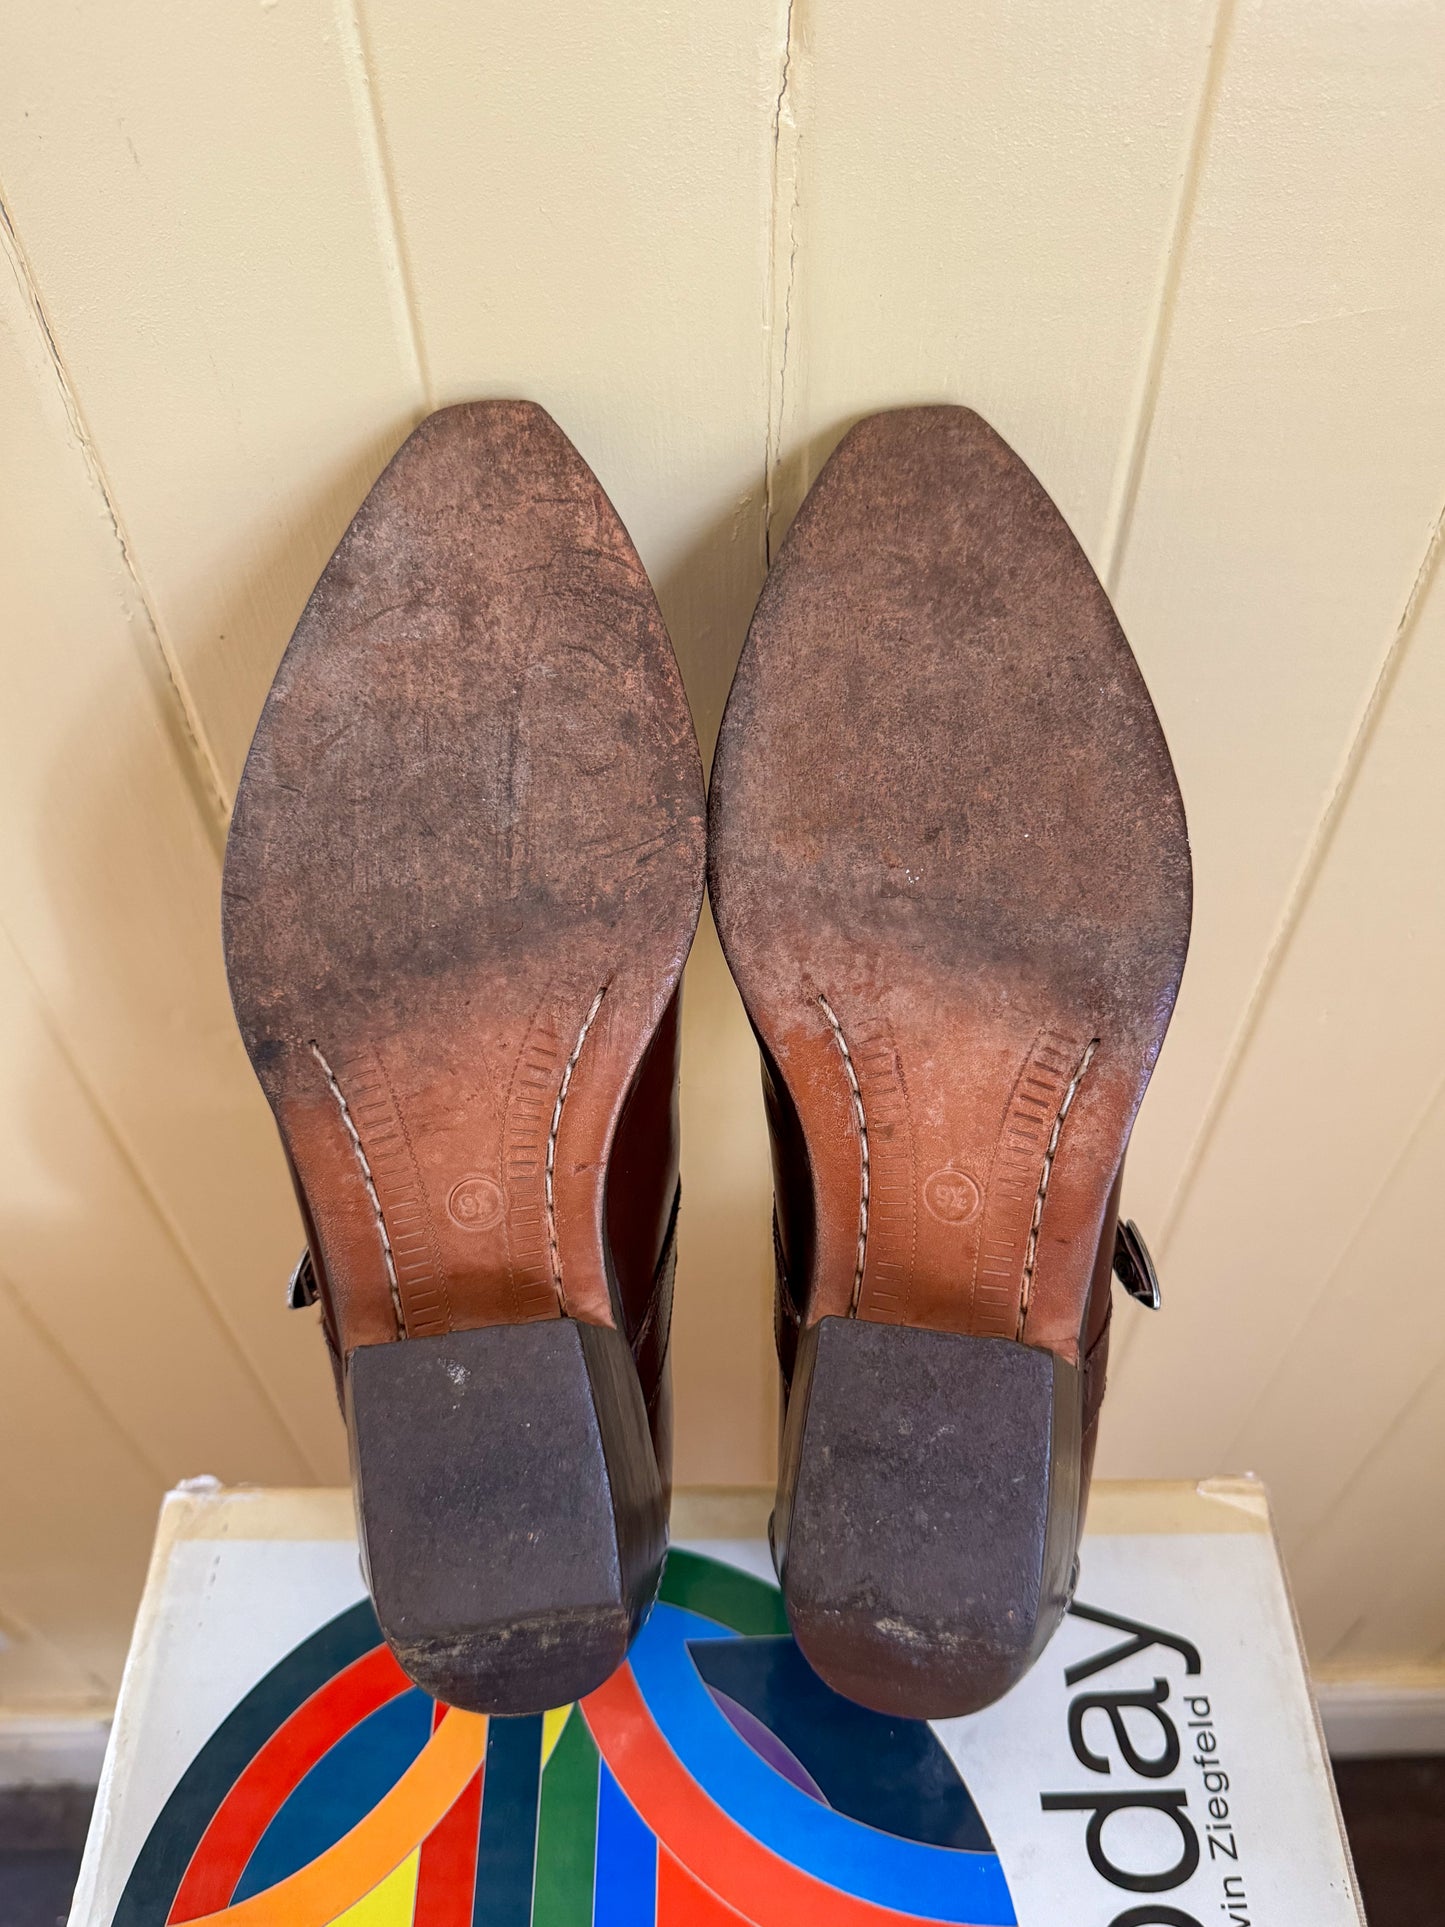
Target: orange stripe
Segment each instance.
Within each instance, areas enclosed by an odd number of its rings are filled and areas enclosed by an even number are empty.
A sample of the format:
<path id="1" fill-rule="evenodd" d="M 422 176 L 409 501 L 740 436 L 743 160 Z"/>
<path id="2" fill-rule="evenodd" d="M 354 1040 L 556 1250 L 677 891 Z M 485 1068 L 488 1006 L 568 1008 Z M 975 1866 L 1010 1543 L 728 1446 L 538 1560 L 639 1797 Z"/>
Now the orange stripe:
<path id="1" fill-rule="evenodd" d="M 371 1812 L 328 1850 L 282 1882 L 244 1901 L 203 1917 L 209 1927 L 325 1927 L 368 1894 L 415 1850 L 460 1797 L 486 1758 L 487 1717 L 450 1710 L 422 1752 Z"/>
<path id="2" fill-rule="evenodd" d="M 484 1772 L 479 1772 L 422 1845 L 413 1914 L 422 1927 L 472 1927 Z M 439 1704 L 434 1708 L 433 1731 L 437 1730 L 447 1710 Z"/>

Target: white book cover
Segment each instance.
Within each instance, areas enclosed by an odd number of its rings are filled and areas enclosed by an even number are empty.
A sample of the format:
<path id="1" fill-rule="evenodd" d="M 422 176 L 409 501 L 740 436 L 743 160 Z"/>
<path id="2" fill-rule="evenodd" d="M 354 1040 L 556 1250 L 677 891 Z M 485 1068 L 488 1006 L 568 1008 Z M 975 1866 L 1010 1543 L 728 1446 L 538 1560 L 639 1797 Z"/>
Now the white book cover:
<path id="1" fill-rule="evenodd" d="M 765 1542 L 766 1494 L 681 1495 L 660 1600 L 621 1672 L 585 1701 L 525 1720 L 444 1714 L 408 1683 L 382 1642 L 361 1580 L 348 1493 L 208 1489 L 173 1493 L 164 1510 L 71 1919 L 72 1927 L 164 1927 L 189 1920 L 291 1927 L 806 1927 L 931 1922 L 984 1927 L 1354 1927 L 1363 1920 L 1264 1493 L 1248 1480 L 1096 1488 L 1073 1609 L 1031 1674 L 1003 1701 L 972 1718 L 931 1723 L 884 1719 L 832 1694 L 807 1668 L 788 1634 Z"/>

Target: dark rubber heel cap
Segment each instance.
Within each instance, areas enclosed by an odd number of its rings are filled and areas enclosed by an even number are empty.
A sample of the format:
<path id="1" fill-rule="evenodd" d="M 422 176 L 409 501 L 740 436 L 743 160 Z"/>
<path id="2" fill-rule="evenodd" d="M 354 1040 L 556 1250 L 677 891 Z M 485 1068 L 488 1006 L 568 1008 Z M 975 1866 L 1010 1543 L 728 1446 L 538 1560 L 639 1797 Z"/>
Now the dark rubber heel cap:
<path id="1" fill-rule="evenodd" d="M 565 1704 L 596 1688 L 618 1667 L 655 1597 L 667 1542 L 664 1498 L 638 1381 L 626 1340 L 615 1330 L 557 1319 L 358 1348 L 347 1363 L 347 1410 L 363 1555 L 378 1618 L 395 1655 L 416 1685 L 448 1705 L 491 1714 L 529 1714 Z"/>
<path id="2" fill-rule="evenodd" d="M 1056 1355 L 1015 1342 L 827 1317 L 802 1335 L 789 1405 L 773 1539 L 788 1612 L 798 1645 L 820 1676 L 846 1696 L 895 1717 L 942 1718 L 971 1713 L 999 1698 L 1030 1668 L 1067 1606 L 1078 1535 L 1082 1396 L 1080 1373 Z"/>

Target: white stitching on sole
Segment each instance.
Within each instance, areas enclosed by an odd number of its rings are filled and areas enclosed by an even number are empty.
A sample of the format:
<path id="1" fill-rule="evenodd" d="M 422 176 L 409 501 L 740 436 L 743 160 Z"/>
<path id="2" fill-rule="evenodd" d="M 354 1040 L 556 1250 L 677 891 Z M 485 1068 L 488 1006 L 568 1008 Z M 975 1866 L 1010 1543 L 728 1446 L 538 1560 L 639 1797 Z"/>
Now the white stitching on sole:
<path id="1" fill-rule="evenodd" d="M 1079 1086 L 1099 1046 L 1099 1038 L 1094 1038 L 1088 1045 L 1071 1082 L 1065 1092 L 1052 1129 L 1045 1155 L 1035 1201 L 1022 1276 L 1018 1334 L 1021 1339 L 1029 1303 L 1044 1204 L 1063 1125 Z"/>
<path id="2" fill-rule="evenodd" d="M 827 998 L 820 993 L 818 1001 L 831 1027 L 842 1056 L 851 1091 L 859 1130 L 861 1151 L 861 1189 L 859 1229 L 850 1316 L 856 1316 L 860 1299 L 864 1270 L 869 1214 L 870 1184 L 870 1153 L 865 1112 L 860 1085 L 849 1048 L 840 1023 Z"/>
<path id="3" fill-rule="evenodd" d="M 322 1069 L 340 1111 L 343 1123 L 351 1139 L 374 1213 L 381 1241 L 391 1297 L 399 1336 L 405 1336 L 405 1321 L 394 1258 L 372 1172 L 345 1098 L 330 1065 L 314 1039 L 310 1044 L 310 1050 Z"/>
<path id="4" fill-rule="evenodd" d="M 608 988 L 605 984 L 597 993 L 585 1017 L 563 1074 L 551 1121 L 545 1152 L 544 1189 L 550 1259 L 559 1303 L 565 1311 L 555 1212 L 554 1183 L 555 1154 L 563 1108 L 585 1040 Z"/>

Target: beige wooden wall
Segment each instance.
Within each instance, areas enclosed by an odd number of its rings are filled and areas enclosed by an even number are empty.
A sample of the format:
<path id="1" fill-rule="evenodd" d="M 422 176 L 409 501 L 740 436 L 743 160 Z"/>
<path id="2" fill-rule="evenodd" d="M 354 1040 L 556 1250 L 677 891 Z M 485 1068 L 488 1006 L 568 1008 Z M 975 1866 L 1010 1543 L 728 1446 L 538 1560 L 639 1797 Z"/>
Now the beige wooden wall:
<path id="1" fill-rule="evenodd" d="M 1173 742 L 1194 831 L 1196 941 L 1176 1024 L 1138 1134 L 1125 1201 L 1162 1256 L 1167 1313 L 1153 1322 L 1125 1304 L 1102 1460 L 1111 1475 L 1258 1470 L 1272 1483 L 1314 1656 L 1344 1672 L 1445 1657 L 1445 1285 L 1437 1226 L 1445 1157 L 1445 587 L 1436 568 L 1445 485 L 1445 13 L 1440 0 L 893 0 L 631 0 L 539 6 L 532 0 L 16 0 L 0 26 L 0 855 L 0 1706 L 92 1706 L 112 1694 L 162 1487 L 201 1470 L 239 1481 L 338 1480 L 345 1462 L 318 1339 L 280 1300 L 299 1237 L 275 1143 L 230 1023 L 217 942 L 218 863 L 227 805 L 268 679 L 311 582 L 382 460 L 427 408 L 471 395 L 533 395 L 553 410 L 611 491 L 658 585 L 708 741 L 768 553 L 837 435 L 864 409 L 926 398 L 968 401 L 994 421 L 1051 488 L 1116 598 Z M 677 1340 L 682 1480 L 762 1480 L 773 1457 L 766 1165 L 754 1056 L 708 934 L 692 963 L 686 1080 L 687 1187 Z"/>

